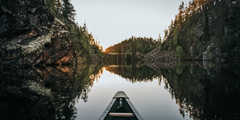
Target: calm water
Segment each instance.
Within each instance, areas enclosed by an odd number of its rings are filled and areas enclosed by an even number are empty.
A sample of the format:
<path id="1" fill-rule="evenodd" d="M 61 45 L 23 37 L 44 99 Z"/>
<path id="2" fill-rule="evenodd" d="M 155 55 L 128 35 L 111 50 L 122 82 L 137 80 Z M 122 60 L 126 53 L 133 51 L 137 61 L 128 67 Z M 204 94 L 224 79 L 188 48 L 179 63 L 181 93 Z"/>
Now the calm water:
<path id="1" fill-rule="evenodd" d="M 106 108 L 112 99 L 113 95 L 118 91 L 122 90 L 126 92 L 130 99 L 134 104 L 135 107 L 139 112 L 145 120 L 160 120 L 158 119 L 167 120 L 182 120 L 184 119 L 179 112 L 179 106 L 177 105 L 175 100 L 164 87 L 164 83 L 158 78 L 154 78 L 153 80 L 138 82 L 133 82 L 127 79 L 115 74 L 108 71 L 104 69 L 104 70 L 100 78 L 96 81 L 94 83 L 88 94 L 88 101 L 84 102 L 83 100 L 79 99 L 76 105 L 77 111 L 77 119 L 86 120 L 97 120 Z"/>
<path id="2" fill-rule="evenodd" d="M 37 119 L 44 120 L 97 120 L 106 108 L 115 93 L 120 90 L 125 91 L 144 120 L 233 120 L 240 120 L 240 115 L 239 104 L 240 98 L 240 68 L 239 64 L 224 65 L 220 65 L 196 63 L 190 63 L 188 64 L 164 65 L 158 68 L 150 66 L 124 65 L 90 65 L 86 64 L 69 66 L 36 68 L 17 68 L 7 66 L 1 67 L 0 96 L 0 107 L 1 119 L 6 120 L 14 119 L 31 120 Z"/>

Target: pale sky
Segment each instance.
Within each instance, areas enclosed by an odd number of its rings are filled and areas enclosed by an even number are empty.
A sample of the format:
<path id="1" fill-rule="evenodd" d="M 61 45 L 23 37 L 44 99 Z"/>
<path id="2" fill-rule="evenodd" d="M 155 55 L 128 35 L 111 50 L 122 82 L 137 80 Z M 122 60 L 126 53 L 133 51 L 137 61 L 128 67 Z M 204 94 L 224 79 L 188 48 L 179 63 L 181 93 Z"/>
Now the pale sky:
<path id="1" fill-rule="evenodd" d="M 164 31 L 172 21 L 170 20 L 175 18 L 173 17 L 177 14 L 179 5 L 182 0 L 75 0 L 71 0 L 72 4 L 73 4 L 77 14 L 76 17 L 76 22 L 82 25 L 85 23 L 87 24 L 88 31 L 92 33 L 95 39 L 100 42 L 104 49 L 112 45 L 122 41 L 132 36 L 141 37 L 152 37 L 155 39 L 157 39 L 160 33 L 163 36 Z M 183 0 L 183 1 L 187 2 L 192 0 Z"/>

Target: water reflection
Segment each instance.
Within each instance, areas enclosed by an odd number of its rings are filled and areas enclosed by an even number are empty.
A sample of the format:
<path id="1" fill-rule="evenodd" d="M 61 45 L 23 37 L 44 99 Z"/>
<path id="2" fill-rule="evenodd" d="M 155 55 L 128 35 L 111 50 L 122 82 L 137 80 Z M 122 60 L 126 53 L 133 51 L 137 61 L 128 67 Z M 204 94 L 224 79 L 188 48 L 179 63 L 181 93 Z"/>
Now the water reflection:
<path id="1" fill-rule="evenodd" d="M 28 67 L 22 68 L 18 66 L 1 66 L 0 96 L 0 105 L 1 119 L 7 119 L 40 120 L 70 120 L 75 118 L 76 110 L 75 104 L 77 99 L 83 99 L 87 102 L 87 96 L 89 89 L 93 84 L 93 81 L 97 79 L 100 76 L 102 67 L 98 65 L 94 65 L 80 64 L 82 65 L 68 66 L 52 66 L 37 68 Z"/>
<path id="2" fill-rule="evenodd" d="M 144 118 L 153 120 L 164 119 L 190 119 L 197 120 L 201 119 L 208 120 L 235 119 L 240 119 L 239 100 L 240 102 L 240 66 L 237 64 L 212 66 L 210 67 L 202 66 L 198 63 L 191 63 L 189 64 L 178 64 L 173 67 L 152 68 L 149 66 L 129 64 L 119 65 L 98 65 L 76 64 L 72 66 L 45 67 L 39 68 L 17 68 L 14 66 L 1 66 L 0 97 L 0 110 L 2 118 L 11 119 L 18 119 L 31 120 L 35 119 L 58 120 L 83 119 L 81 120 L 96 119 L 102 113 L 114 93 L 119 90 L 125 90 L 128 94 Z"/>
<path id="3" fill-rule="evenodd" d="M 184 116 L 187 114 L 191 116 L 191 118 L 196 119 L 216 120 L 227 119 L 240 119 L 240 110 L 238 109 L 240 97 L 240 86 L 239 65 L 235 64 L 236 65 L 226 65 L 218 66 L 212 69 L 202 69 L 198 67 L 192 66 L 184 66 L 181 73 L 178 73 L 176 69 L 167 69 L 161 70 L 164 76 L 168 81 L 167 87 L 172 96 L 176 99 L 176 103 L 180 106 L 180 113 Z"/>
<path id="4" fill-rule="evenodd" d="M 110 72 L 120 76 L 132 83 L 140 82 L 144 81 L 149 82 L 153 81 L 154 79 L 158 79 L 158 83 L 163 83 L 165 88 L 170 94 L 172 98 L 176 103 L 179 107 L 179 112 L 185 119 L 190 118 L 195 120 L 202 119 L 212 120 L 229 119 L 240 119 L 240 110 L 238 109 L 240 97 L 240 86 L 239 65 L 235 64 L 229 65 L 221 65 L 208 67 L 202 66 L 198 63 L 189 63 L 187 64 L 178 64 L 174 67 L 165 68 L 166 66 L 162 67 L 164 68 L 155 69 L 145 66 L 122 65 L 115 65 L 105 66 L 105 69 Z M 145 91 L 144 87 L 141 91 Z M 158 102 L 154 104 L 159 104 Z"/>
<path id="5" fill-rule="evenodd" d="M 128 65 L 109 65 L 111 66 L 106 66 L 105 69 L 110 72 L 121 76 L 122 77 L 133 82 L 134 84 L 134 82 L 147 81 L 152 81 L 153 79 L 158 77 L 161 76 L 158 72 L 146 66 L 142 66 Z"/>

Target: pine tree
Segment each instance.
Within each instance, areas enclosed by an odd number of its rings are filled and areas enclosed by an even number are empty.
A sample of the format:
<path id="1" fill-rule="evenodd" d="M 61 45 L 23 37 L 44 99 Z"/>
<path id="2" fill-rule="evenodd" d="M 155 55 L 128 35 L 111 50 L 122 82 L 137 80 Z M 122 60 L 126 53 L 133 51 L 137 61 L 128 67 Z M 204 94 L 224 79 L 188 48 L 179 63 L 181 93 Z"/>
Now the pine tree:
<path id="1" fill-rule="evenodd" d="M 63 12 L 62 10 L 63 14 L 63 16 L 66 20 L 67 18 L 67 21 L 72 22 L 74 22 L 75 18 L 74 20 L 75 15 L 75 11 L 73 6 L 70 2 L 69 0 L 63 0 Z"/>
<path id="2" fill-rule="evenodd" d="M 182 2 L 179 7 L 178 23 L 181 24 L 182 24 L 184 16 L 184 2 Z"/>
<path id="3" fill-rule="evenodd" d="M 161 43 L 162 41 L 161 34 L 159 34 L 158 41 L 159 42 Z"/>

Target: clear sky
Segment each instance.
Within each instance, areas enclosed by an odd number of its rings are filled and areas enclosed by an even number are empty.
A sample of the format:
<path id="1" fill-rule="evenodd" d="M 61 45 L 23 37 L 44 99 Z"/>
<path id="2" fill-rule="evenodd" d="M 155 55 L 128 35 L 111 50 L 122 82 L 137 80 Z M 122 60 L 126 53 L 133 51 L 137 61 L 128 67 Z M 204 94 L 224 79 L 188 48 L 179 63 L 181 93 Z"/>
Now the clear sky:
<path id="1" fill-rule="evenodd" d="M 73 4 L 77 14 L 76 16 L 76 20 L 80 25 L 87 24 L 88 31 L 92 33 L 95 39 L 100 42 L 104 49 L 105 48 L 124 40 L 132 36 L 138 36 L 152 37 L 155 39 L 157 39 L 160 33 L 163 37 L 163 31 L 167 28 L 171 21 L 177 13 L 179 4 L 182 0 L 71 0 L 72 4 Z M 183 0 L 183 1 L 187 2 L 192 0 Z"/>

